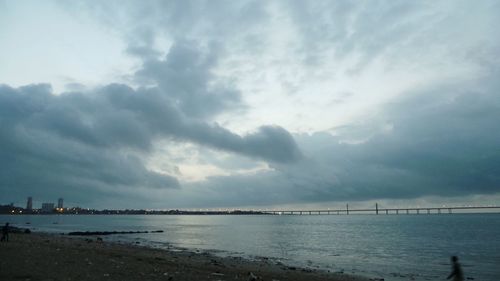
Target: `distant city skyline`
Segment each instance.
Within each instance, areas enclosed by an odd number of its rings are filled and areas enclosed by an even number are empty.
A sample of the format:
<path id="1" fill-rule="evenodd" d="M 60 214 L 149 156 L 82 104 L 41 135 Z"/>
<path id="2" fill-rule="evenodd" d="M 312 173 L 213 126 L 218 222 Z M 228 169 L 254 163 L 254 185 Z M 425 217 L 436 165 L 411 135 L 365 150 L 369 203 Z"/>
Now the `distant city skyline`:
<path id="1" fill-rule="evenodd" d="M 405 206 L 383 206 L 376 202 L 374 206 L 354 207 L 348 203 L 344 206 L 333 208 L 285 208 L 281 207 L 265 208 L 204 208 L 158 209 L 144 208 L 134 209 L 126 208 L 122 209 L 110 208 L 89 208 L 78 206 L 64 207 L 64 198 L 58 198 L 57 208 L 53 202 L 42 202 L 40 208 L 33 208 L 33 199 L 30 195 L 26 201 L 26 209 L 15 205 L 13 202 L 7 205 L 0 202 L 0 214 L 22 215 L 23 214 L 74 214 L 89 215 L 98 214 L 105 215 L 130 214 L 134 215 L 138 214 L 151 215 L 185 215 L 189 214 L 204 215 L 246 215 L 250 214 L 277 215 L 338 215 L 361 214 L 384 214 L 388 215 L 433 214 L 472 213 L 498 213 L 500 210 L 500 204 L 488 204 L 474 205 L 456 205 L 438 204 L 423 206 L 413 206 L 409 205 Z"/>
<path id="2" fill-rule="evenodd" d="M 0 1 L 0 158 L 0 190 L 3 203 L 13 202 L 25 208 L 28 195 L 33 197 L 32 204 L 52 202 L 52 198 L 65 198 L 64 204 L 102 209 L 109 208 L 195 209 L 200 208 L 335 208 L 350 203 L 358 206 L 389 205 L 413 206 L 440 204 L 494 205 L 500 203 L 500 94 L 500 38 L 493 36 L 500 21 L 500 3 L 496 1 L 271 1 L 73 1 Z"/>

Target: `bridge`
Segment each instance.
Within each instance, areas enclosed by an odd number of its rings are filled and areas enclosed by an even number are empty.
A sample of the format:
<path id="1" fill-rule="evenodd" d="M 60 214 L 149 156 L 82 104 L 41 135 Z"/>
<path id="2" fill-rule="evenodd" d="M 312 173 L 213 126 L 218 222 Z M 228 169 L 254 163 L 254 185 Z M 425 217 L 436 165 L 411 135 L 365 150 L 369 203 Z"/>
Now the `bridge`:
<path id="1" fill-rule="evenodd" d="M 479 211 L 500 212 L 500 206 L 454 206 L 432 207 L 389 208 L 379 208 L 377 203 L 373 209 L 368 208 L 360 209 L 350 209 L 348 203 L 345 209 L 331 209 L 323 210 L 325 209 L 313 210 L 261 210 L 262 213 L 274 215 L 338 215 L 361 214 L 377 214 L 375 215 L 384 214 L 388 215 L 391 214 L 443 214 L 441 213 L 451 214 L 456 211 Z"/>

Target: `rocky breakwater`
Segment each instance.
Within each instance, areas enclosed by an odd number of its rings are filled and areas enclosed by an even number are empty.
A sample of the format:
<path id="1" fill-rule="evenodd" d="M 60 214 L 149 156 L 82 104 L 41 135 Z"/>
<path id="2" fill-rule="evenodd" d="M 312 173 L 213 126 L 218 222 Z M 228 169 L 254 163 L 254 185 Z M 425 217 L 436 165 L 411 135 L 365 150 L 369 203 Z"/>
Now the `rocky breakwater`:
<path id="1" fill-rule="evenodd" d="M 67 233 L 67 235 L 72 236 L 101 236 L 105 235 L 124 234 L 133 234 L 154 233 L 162 233 L 165 231 L 161 230 L 157 230 L 153 231 L 79 231 L 71 232 Z"/>

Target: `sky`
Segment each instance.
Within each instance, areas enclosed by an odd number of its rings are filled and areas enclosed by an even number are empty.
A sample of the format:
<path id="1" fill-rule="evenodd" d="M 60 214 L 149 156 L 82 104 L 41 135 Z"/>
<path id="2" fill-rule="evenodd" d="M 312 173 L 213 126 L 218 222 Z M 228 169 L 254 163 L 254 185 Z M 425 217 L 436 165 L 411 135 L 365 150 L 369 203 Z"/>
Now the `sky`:
<path id="1" fill-rule="evenodd" d="M 378 202 L 379 206 L 500 205 L 500 35 L 500 1 L 220 1 L 70 1 L 0 0 L 0 204 L 24 205 L 27 197 L 32 195 L 35 207 L 43 202 L 54 202 L 61 196 L 67 205 L 97 208 L 201 209 L 334 208 L 341 206 L 371 206 Z"/>

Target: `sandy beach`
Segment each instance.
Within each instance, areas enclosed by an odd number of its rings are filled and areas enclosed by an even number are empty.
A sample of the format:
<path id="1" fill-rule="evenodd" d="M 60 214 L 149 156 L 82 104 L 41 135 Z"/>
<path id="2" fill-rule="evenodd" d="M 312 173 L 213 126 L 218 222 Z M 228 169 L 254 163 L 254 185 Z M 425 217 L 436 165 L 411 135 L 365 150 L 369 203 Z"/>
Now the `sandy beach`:
<path id="1" fill-rule="evenodd" d="M 235 257 L 217 257 L 207 253 L 198 253 L 190 251 L 172 251 L 141 246 L 97 241 L 96 237 L 71 238 L 61 235 L 30 233 L 32 234 L 11 234 L 9 242 L 0 243 L 0 280 L 5 281 L 15 280 L 38 281 L 89 280 L 167 280 L 171 281 L 204 280 L 278 280 L 313 281 L 317 280 L 348 281 L 365 281 L 370 279 L 338 273 L 332 273 L 316 270 L 291 267 L 269 260 L 251 261 Z"/>

